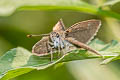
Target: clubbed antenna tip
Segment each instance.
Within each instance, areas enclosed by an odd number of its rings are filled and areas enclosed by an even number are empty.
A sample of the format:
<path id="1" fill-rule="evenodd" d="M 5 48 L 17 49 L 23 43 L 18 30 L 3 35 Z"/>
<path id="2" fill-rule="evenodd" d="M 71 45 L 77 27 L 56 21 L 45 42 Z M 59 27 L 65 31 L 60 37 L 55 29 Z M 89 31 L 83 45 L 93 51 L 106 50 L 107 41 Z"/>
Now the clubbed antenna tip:
<path id="1" fill-rule="evenodd" d="M 33 36 L 30 34 L 26 36 L 29 38 Z"/>

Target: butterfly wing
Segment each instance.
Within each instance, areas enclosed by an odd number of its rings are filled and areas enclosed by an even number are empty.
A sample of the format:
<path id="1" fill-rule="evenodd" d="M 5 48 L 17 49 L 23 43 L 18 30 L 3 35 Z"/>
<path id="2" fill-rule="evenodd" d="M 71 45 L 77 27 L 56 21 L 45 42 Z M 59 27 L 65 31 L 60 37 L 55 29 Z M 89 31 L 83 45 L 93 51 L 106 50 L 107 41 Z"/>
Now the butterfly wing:
<path id="1" fill-rule="evenodd" d="M 62 19 L 61 18 L 53 28 L 53 31 L 62 31 L 60 30 L 65 31 L 65 27 Z"/>
<path id="2" fill-rule="evenodd" d="M 32 53 L 38 56 L 47 55 L 49 51 L 48 45 L 49 37 L 50 36 L 45 36 L 47 37 L 44 37 L 34 45 L 32 49 Z"/>
<path id="3" fill-rule="evenodd" d="M 48 48 L 49 43 L 48 45 L 49 40 L 49 36 L 46 36 L 44 37 L 34 45 L 32 49 L 32 53 L 38 56 L 47 55 L 50 51 L 49 46 Z M 53 28 L 53 31 L 51 33 L 54 31 L 65 31 L 65 28 L 62 20 L 61 18 Z M 53 51 L 55 51 L 54 49 Z"/>
<path id="4" fill-rule="evenodd" d="M 98 30 L 101 24 L 101 21 L 97 20 L 86 20 L 88 21 L 83 21 L 75 24 L 70 27 L 65 31 L 66 37 L 67 39 L 67 37 L 71 37 L 83 43 L 86 43 L 92 39 L 96 34 L 96 33 Z"/>

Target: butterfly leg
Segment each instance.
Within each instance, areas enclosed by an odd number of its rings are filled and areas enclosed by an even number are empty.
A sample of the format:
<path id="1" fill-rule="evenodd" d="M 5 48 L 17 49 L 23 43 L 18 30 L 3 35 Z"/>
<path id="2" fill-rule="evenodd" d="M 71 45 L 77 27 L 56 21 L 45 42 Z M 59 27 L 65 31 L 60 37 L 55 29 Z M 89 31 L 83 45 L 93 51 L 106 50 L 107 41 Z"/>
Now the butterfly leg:
<path id="1" fill-rule="evenodd" d="M 50 46 L 53 46 L 55 45 L 51 42 L 48 42 Z M 54 48 L 55 47 L 53 47 L 53 48 Z"/>
<path id="2" fill-rule="evenodd" d="M 66 54 L 69 49 L 69 45 L 65 43 L 64 42 L 65 46 L 65 48 L 66 49 L 62 50 L 64 55 Z"/>
<path id="3" fill-rule="evenodd" d="M 61 50 L 60 51 L 60 46 L 58 46 L 58 58 L 60 58 Z"/>
<path id="4" fill-rule="evenodd" d="M 50 56 L 51 54 L 50 59 L 51 63 L 53 59 L 53 48 L 49 45 L 53 45 L 51 44 L 53 43 L 50 44 L 50 42 L 48 42 L 48 48 L 50 51 Z"/>
<path id="5" fill-rule="evenodd" d="M 50 59 L 52 63 L 53 57 L 53 52 L 52 47 L 50 52 L 51 56 L 51 58 Z"/>
<path id="6" fill-rule="evenodd" d="M 62 49 L 63 56 L 64 55 L 66 54 L 66 49 Z"/>
<path id="7" fill-rule="evenodd" d="M 75 45 L 85 49 L 90 51 L 98 55 L 103 56 L 101 55 L 95 50 L 91 48 L 87 45 L 83 43 L 78 41 L 73 38 L 69 37 L 71 38 L 66 38 L 64 39 L 71 43 Z"/>

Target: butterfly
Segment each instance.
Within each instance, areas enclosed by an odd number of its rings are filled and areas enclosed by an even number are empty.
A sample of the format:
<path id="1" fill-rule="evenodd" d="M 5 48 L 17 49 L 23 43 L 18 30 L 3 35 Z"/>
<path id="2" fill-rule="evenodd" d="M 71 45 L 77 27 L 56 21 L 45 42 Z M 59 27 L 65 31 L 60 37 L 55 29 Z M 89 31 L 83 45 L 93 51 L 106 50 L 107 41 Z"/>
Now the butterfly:
<path id="1" fill-rule="evenodd" d="M 101 21 L 99 20 L 91 19 L 93 20 L 88 20 L 76 23 L 72 25 L 72 26 L 67 29 L 66 29 L 64 24 L 62 20 L 61 18 L 53 28 L 53 31 L 47 34 L 43 34 L 42 37 L 43 36 L 41 40 L 36 43 L 32 48 L 32 53 L 37 56 L 41 56 L 51 54 L 51 62 L 53 58 L 53 53 L 56 52 L 58 52 L 60 55 L 61 51 L 64 55 L 65 54 L 70 51 L 78 48 L 82 48 L 90 51 L 98 55 L 101 55 L 98 52 L 87 45 L 88 42 L 93 39 L 101 25 Z M 28 37 L 36 36 L 40 36 L 42 35 L 28 35 Z"/>

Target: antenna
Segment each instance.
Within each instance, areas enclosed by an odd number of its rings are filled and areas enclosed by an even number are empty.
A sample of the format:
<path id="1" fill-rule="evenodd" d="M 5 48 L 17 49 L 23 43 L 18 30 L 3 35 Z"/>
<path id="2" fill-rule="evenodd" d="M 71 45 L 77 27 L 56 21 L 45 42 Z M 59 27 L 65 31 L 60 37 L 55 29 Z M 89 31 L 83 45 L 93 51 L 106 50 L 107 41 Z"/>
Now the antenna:
<path id="1" fill-rule="evenodd" d="M 38 37 L 45 36 L 49 36 L 49 34 L 45 34 L 37 35 L 30 34 L 26 36 L 30 38 L 33 37 Z"/>

